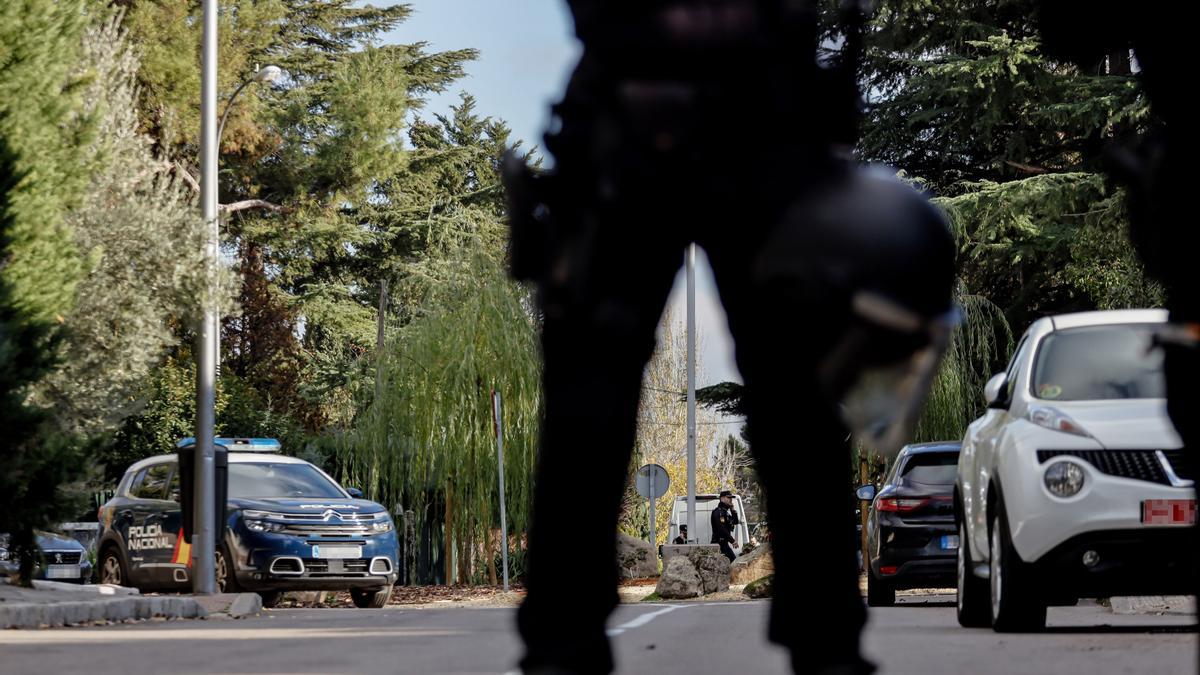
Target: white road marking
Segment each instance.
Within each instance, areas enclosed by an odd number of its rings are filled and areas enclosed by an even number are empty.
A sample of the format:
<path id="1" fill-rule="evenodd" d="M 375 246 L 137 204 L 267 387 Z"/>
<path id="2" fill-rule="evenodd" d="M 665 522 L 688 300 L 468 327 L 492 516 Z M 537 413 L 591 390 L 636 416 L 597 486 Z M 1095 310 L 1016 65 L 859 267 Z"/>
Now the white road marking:
<path id="1" fill-rule="evenodd" d="M 613 637 L 621 634 L 628 630 L 642 627 L 653 620 L 657 617 L 684 607 L 684 605 L 667 605 L 655 611 L 643 614 L 626 623 L 610 629 L 606 631 L 608 636 Z"/>

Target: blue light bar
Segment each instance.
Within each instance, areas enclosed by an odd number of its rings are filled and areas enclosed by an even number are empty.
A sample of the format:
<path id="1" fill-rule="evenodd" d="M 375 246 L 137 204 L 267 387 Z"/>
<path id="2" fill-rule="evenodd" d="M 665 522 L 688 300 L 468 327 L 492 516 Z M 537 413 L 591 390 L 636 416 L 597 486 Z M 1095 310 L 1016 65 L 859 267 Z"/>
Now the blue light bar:
<path id="1" fill-rule="evenodd" d="M 267 438 L 229 438 L 219 437 L 214 439 L 214 443 L 225 447 L 232 452 L 249 452 L 272 453 L 281 451 L 281 444 L 277 439 Z M 178 449 L 195 445 L 195 440 L 192 436 L 181 440 L 176 445 Z"/>

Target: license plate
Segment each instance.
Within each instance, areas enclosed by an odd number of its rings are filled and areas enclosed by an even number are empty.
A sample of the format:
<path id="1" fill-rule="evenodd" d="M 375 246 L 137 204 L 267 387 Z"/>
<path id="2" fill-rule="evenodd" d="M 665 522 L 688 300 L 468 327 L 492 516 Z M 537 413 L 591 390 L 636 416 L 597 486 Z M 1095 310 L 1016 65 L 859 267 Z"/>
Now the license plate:
<path id="1" fill-rule="evenodd" d="M 1190 525 L 1196 522 L 1196 500 L 1182 499 L 1154 499 L 1142 501 L 1142 523 L 1149 525 Z"/>
<path id="2" fill-rule="evenodd" d="M 956 550 L 959 545 L 959 539 L 958 535 L 947 535 L 940 538 L 940 548 L 944 550 Z"/>
<path id="3" fill-rule="evenodd" d="M 81 575 L 81 566 L 77 564 L 71 565 L 52 565 L 47 565 L 45 576 L 48 579 L 78 579 Z"/>
<path id="4" fill-rule="evenodd" d="M 313 545 L 312 550 L 313 558 L 320 559 L 356 559 L 361 557 L 361 546 L 331 545 Z"/>

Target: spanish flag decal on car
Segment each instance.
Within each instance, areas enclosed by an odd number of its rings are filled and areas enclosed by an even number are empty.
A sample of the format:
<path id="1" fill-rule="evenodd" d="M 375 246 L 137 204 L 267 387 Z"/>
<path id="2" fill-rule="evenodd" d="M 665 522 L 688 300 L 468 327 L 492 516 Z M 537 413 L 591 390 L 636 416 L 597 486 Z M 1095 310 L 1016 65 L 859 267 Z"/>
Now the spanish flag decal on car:
<path id="1" fill-rule="evenodd" d="M 190 545 L 185 539 L 182 527 L 177 536 L 171 562 L 174 564 L 184 564 L 190 568 L 191 564 L 190 553 Z"/>

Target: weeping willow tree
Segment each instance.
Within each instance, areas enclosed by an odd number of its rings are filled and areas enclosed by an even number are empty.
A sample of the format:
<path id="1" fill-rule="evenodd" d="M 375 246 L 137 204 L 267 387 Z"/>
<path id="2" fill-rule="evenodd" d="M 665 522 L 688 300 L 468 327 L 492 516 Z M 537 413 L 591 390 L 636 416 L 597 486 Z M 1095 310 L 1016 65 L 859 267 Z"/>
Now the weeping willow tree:
<path id="1" fill-rule="evenodd" d="M 1013 334 L 1001 309 L 981 296 L 969 294 L 960 282 L 956 289 L 956 302 L 962 314 L 962 321 L 956 329 L 929 394 L 915 432 L 915 442 L 961 440 L 967 427 L 982 411 L 985 406 L 983 388 L 991 374 L 1010 354 L 1013 344 Z"/>
<path id="2" fill-rule="evenodd" d="M 421 559 L 409 578 L 471 584 L 494 580 L 501 543 L 496 441 L 493 429 L 491 391 L 499 391 L 503 399 L 504 465 L 510 557 L 515 570 L 523 566 L 523 537 L 529 522 L 537 437 L 542 407 L 538 330 L 524 289 L 508 280 L 500 263 L 477 247 L 468 247 L 447 265 L 445 278 L 429 290 L 416 317 L 383 352 L 379 366 L 380 390 L 370 409 L 360 417 L 354 430 L 342 437 L 336 460 L 345 482 L 363 486 L 371 498 L 414 514 Z"/>

